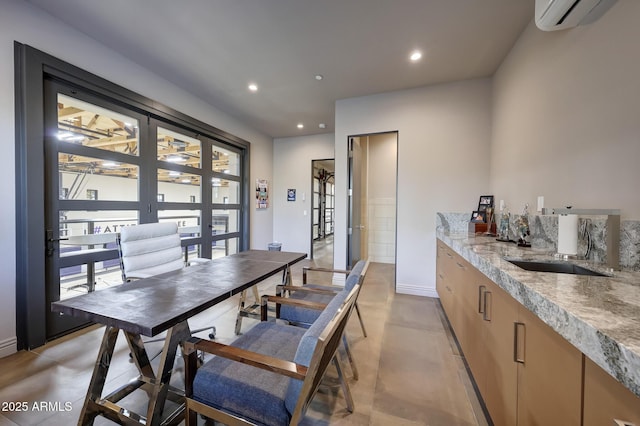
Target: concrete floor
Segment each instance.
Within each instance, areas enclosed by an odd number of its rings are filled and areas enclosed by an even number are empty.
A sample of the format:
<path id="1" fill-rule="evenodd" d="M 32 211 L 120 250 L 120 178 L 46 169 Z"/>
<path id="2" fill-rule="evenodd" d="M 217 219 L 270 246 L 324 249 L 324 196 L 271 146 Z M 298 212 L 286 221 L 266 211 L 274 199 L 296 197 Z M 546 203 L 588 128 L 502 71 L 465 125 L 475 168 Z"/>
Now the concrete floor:
<path id="1" fill-rule="evenodd" d="M 394 294 L 394 265 L 371 264 L 359 301 L 369 337 L 364 338 L 355 314 L 348 327 L 348 335 L 360 375 L 360 380 L 350 382 L 356 412 L 348 413 L 342 393 L 337 386 L 323 386 L 310 406 L 304 423 L 314 425 L 483 425 L 487 423 L 438 300 L 429 298 Z M 0 360 L 0 425 L 69 425 L 77 423 L 103 331 L 103 327 L 95 326 L 54 341 L 32 351 L 23 351 Z M 192 329 L 214 324 L 217 328 L 217 340 L 223 343 L 232 342 L 237 301 L 235 297 L 189 320 Z M 127 344 L 120 336 L 105 389 L 109 392 L 135 376 L 135 368 L 129 361 Z M 302 265 L 328 266 L 318 257 L 316 261 L 304 260 L 293 269 L 294 284 L 300 284 Z M 178 357 L 172 382 L 179 386 L 182 382 L 182 360 Z M 133 410 L 141 406 L 144 395 L 133 394 L 127 402 Z M 259 285 L 260 293 L 272 293 L 277 278 Z M 50 404 L 47 410 L 37 410 L 33 403 L 59 403 L 57 409 Z M 244 318 L 243 331 L 255 324 L 255 320 Z M 97 418 L 95 425 L 113 424 L 106 419 Z M 150 352 L 160 348 L 160 343 L 151 344 Z M 314 280 L 318 282 L 328 279 L 318 277 Z"/>

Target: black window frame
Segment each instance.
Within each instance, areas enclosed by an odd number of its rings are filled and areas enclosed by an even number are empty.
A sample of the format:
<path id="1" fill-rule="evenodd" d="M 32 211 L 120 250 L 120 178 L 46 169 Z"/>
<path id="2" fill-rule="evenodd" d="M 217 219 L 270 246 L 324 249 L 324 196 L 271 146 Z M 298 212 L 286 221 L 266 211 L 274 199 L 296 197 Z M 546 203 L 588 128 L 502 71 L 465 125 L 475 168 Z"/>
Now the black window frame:
<path id="1" fill-rule="evenodd" d="M 241 151 L 241 196 L 239 250 L 248 250 L 250 238 L 249 180 L 250 172 L 250 142 L 189 116 L 174 109 L 102 78 L 30 46 L 16 41 L 14 46 L 15 95 L 16 237 L 16 329 L 18 350 L 34 348 L 46 343 L 45 317 L 47 311 L 45 289 L 45 247 L 44 210 L 46 193 L 44 189 L 45 161 L 43 149 L 44 131 L 44 79 L 57 80 L 138 111 L 152 118 L 193 131 Z M 140 222 L 146 222 L 141 215 Z"/>

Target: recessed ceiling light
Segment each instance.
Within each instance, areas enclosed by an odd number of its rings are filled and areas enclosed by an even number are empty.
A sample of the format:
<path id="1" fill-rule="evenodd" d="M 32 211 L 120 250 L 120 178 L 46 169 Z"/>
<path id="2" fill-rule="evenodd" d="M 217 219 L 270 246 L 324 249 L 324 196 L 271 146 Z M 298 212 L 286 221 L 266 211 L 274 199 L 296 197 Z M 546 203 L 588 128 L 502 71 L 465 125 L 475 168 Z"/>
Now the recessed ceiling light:
<path id="1" fill-rule="evenodd" d="M 319 128 L 324 129 L 326 128 L 326 124 L 324 123 L 320 123 L 319 126 Z"/>
<path id="2" fill-rule="evenodd" d="M 305 126 L 301 123 L 298 123 L 297 126 L 297 128 L 301 129 Z"/>
<path id="3" fill-rule="evenodd" d="M 315 74 L 315 79 L 319 81 L 323 79 L 323 76 L 319 74 L 317 74 L 316 76 Z"/>
<path id="4" fill-rule="evenodd" d="M 259 89 L 258 88 L 257 84 L 253 83 L 251 83 L 248 85 L 248 89 L 253 92 L 255 92 Z"/>
<path id="5" fill-rule="evenodd" d="M 410 60 L 415 62 L 416 61 L 420 60 L 422 56 L 422 54 L 421 52 L 416 50 L 417 51 L 412 52 L 410 56 Z"/>

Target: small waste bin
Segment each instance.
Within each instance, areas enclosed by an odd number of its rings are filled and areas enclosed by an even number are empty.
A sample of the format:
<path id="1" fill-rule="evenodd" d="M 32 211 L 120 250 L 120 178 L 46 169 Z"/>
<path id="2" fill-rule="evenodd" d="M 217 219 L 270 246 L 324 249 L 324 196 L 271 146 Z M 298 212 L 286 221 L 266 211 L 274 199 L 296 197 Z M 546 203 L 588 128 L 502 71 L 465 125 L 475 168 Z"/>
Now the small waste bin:
<path id="1" fill-rule="evenodd" d="M 281 251 L 282 243 L 274 242 L 268 244 L 268 251 Z"/>

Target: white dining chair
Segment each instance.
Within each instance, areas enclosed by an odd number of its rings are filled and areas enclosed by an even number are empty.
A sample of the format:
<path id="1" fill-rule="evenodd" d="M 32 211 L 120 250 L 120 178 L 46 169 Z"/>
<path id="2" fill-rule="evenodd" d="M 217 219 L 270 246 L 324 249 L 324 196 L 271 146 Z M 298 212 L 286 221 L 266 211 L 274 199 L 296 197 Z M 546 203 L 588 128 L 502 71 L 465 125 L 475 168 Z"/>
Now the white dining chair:
<path id="1" fill-rule="evenodd" d="M 181 269 L 189 265 L 185 262 L 177 225 L 171 222 L 163 222 L 159 223 L 151 223 L 122 227 L 117 240 L 123 283 L 127 283 L 133 279 L 147 278 L 156 275 Z M 210 338 L 215 338 L 216 326 L 212 326 L 191 331 L 197 333 L 211 328 Z M 198 258 L 197 260 L 192 259 L 192 262 L 199 264 L 211 260 Z"/>

